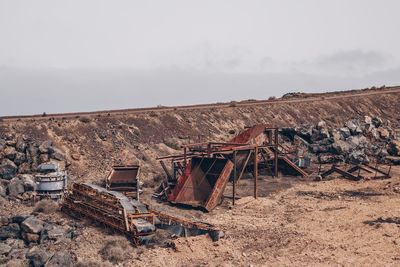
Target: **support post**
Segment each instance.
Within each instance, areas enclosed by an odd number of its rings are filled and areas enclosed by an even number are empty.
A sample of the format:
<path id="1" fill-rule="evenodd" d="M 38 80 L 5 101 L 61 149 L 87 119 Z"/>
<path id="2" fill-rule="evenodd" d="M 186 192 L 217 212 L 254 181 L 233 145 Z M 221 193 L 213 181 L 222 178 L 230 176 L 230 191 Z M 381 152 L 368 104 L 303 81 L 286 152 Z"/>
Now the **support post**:
<path id="1" fill-rule="evenodd" d="M 236 159 L 237 151 L 235 151 L 234 154 L 234 173 L 233 182 L 232 199 L 232 203 L 233 207 L 235 205 L 236 185 L 237 171 L 236 166 L 237 168 L 236 163 Z"/>
<path id="2" fill-rule="evenodd" d="M 274 161 L 274 165 L 275 171 L 274 172 L 276 179 L 278 176 L 278 146 L 279 148 L 278 141 L 279 143 L 278 138 L 278 129 L 275 129 L 274 133 L 274 137 L 275 141 L 274 139 L 275 151 L 274 155 L 275 157 Z"/>
<path id="3" fill-rule="evenodd" d="M 184 147 L 184 169 L 186 169 L 187 163 L 187 149 L 188 148 Z"/>
<path id="4" fill-rule="evenodd" d="M 254 152 L 254 198 L 257 199 L 258 183 L 258 146 L 256 146 Z"/>

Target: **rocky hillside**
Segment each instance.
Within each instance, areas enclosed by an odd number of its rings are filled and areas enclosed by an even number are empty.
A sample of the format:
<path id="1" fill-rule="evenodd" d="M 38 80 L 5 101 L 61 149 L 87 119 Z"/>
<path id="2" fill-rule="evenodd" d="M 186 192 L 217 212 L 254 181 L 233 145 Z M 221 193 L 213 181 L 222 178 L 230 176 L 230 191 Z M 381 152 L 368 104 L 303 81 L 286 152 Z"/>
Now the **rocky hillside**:
<path id="1" fill-rule="evenodd" d="M 47 149 L 45 155 L 38 155 L 45 161 L 52 158 L 64 157 L 73 180 L 103 180 L 113 164 L 125 164 L 140 163 L 142 167 L 142 176 L 146 186 L 152 186 L 162 172 L 156 157 L 178 152 L 179 146 L 191 142 L 230 139 L 246 126 L 263 123 L 279 127 L 289 127 L 307 123 L 316 124 L 323 119 L 329 127 L 341 127 L 350 120 L 355 119 L 364 120 L 365 116 L 381 118 L 386 126 L 389 122 L 392 128 L 399 128 L 400 120 L 400 87 L 382 90 L 360 91 L 321 95 L 317 98 L 304 96 L 242 104 L 242 102 L 222 105 L 212 105 L 193 108 L 182 108 L 157 109 L 134 112 L 125 111 L 84 114 L 20 118 L 4 118 L 0 120 L 0 138 L 8 149 L 16 152 L 16 156 L 22 157 L 23 152 L 17 143 L 40 149 L 44 142 L 50 140 L 53 148 Z M 39 163 L 24 161 L 16 164 L 16 172 L 26 172 L 28 167 L 32 169 Z M 9 160 L 4 153 L 0 153 L 0 161 L 10 164 Z"/>

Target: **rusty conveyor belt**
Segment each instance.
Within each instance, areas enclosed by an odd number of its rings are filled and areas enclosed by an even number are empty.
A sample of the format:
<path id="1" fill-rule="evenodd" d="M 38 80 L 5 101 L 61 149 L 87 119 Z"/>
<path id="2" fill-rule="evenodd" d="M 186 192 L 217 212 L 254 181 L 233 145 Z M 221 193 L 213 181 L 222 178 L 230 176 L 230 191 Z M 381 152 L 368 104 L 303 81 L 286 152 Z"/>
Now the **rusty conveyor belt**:
<path id="1" fill-rule="evenodd" d="M 86 183 L 80 184 L 75 182 L 72 186 L 72 190 L 68 193 L 62 206 L 62 210 L 65 212 L 84 216 L 126 234 L 132 238 L 136 244 L 145 243 L 150 240 L 155 231 L 155 215 L 147 210 L 145 205 L 137 201 L 129 199 L 121 193 L 107 190 L 96 185 Z"/>

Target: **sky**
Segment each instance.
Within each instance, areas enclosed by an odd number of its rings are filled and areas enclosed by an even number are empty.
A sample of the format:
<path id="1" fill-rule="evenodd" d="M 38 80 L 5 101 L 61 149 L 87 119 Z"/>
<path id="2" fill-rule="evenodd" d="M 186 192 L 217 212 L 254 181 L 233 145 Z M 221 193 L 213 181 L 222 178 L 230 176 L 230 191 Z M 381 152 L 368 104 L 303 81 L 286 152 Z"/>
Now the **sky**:
<path id="1" fill-rule="evenodd" d="M 400 0 L 301 0 L 167 0 L 148 0 L 144 1 L 126 0 L 0 0 L 0 116 L 29 114 L 83 111 L 143 107 L 161 105 L 181 105 L 251 99 L 266 99 L 271 96 L 279 96 L 288 92 L 319 92 L 387 85 L 400 85 L 400 19 L 398 15 Z"/>

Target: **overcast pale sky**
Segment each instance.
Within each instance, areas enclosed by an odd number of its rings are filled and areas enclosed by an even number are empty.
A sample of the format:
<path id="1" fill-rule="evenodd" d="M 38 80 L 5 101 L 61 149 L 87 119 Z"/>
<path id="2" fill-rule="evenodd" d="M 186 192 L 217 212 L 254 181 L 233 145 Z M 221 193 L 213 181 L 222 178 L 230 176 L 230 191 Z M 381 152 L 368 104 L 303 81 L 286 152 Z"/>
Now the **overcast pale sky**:
<path id="1" fill-rule="evenodd" d="M 144 1 L 126 0 L 0 0 L 0 115 L 82 111 L 164 105 L 190 104 L 247 99 L 264 99 L 292 91 L 314 92 L 400 84 L 400 0 L 301 0 L 197 0 L 148 0 Z"/>

